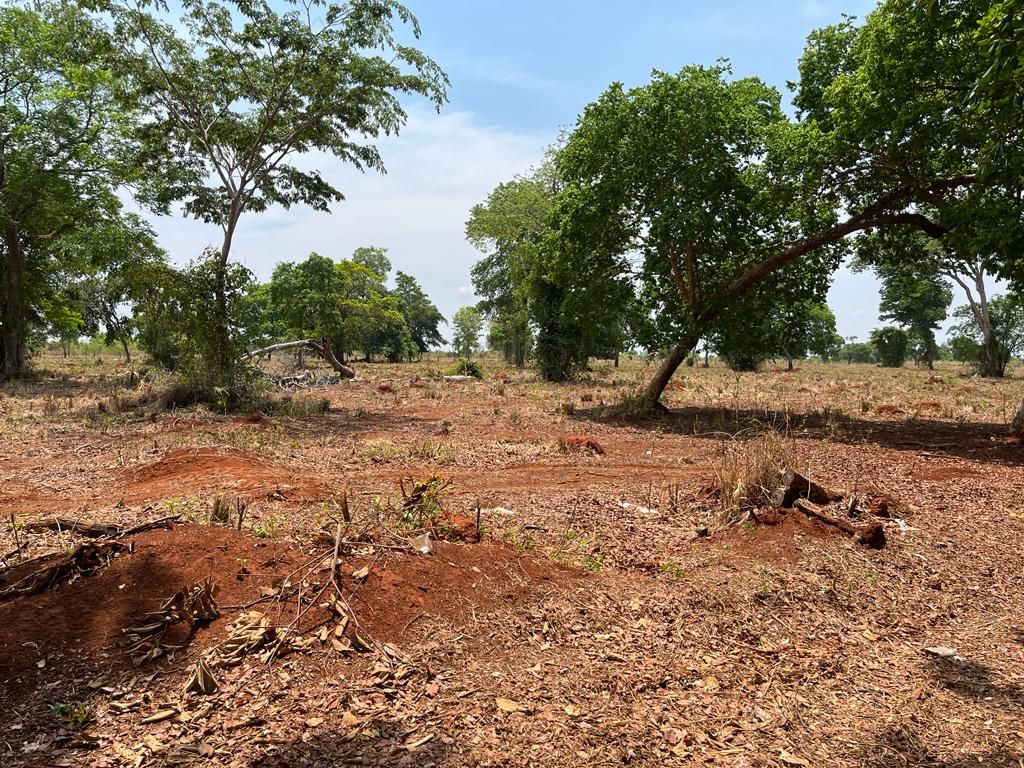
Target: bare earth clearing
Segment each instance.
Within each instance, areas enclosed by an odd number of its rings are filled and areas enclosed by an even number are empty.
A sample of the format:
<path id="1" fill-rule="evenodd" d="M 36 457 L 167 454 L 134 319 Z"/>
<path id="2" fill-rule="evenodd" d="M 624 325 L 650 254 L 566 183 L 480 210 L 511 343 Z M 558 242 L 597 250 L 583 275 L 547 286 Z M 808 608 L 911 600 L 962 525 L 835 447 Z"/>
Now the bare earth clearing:
<path id="1" fill-rule="evenodd" d="M 87 359 L 43 359 L 38 367 L 62 370 L 6 389 L 0 399 L 0 591 L 24 577 L 26 559 L 69 550 L 88 539 L 66 531 L 29 531 L 32 522 L 54 518 L 128 526 L 180 514 L 181 524 L 125 538 L 128 548 L 100 567 L 40 593 L 0 600 L 0 763 L 13 766 L 221 765 L 225 766 L 426 765 L 1024 766 L 1024 448 L 1005 439 L 1005 425 L 1024 393 L 1020 378 L 994 382 L 966 377 L 957 366 L 889 371 L 866 366 L 804 364 L 799 371 L 736 375 L 722 368 L 684 369 L 669 390 L 670 418 L 641 421 L 603 415 L 650 372 L 639 362 L 597 369 L 586 383 L 558 388 L 489 362 L 486 381 L 448 382 L 427 377 L 444 363 L 359 366 L 357 380 L 295 395 L 291 415 L 221 415 L 198 409 L 161 412 L 132 406 L 140 391 L 114 388 L 114 369 Z M 828 486 L 889 501 L 885 549 L 870 549 L 795 510 L 715 532 L 715 472 L 729 446 L 771 425 L 790 436 L 805 472 Z M 211 577 L 220 618 L 171 626 L 163 644 L 179 648 L 135 664 L 124 631 L 180 590 Z M 221 652 L 240 614 L 253 609 L 306 644 L 265 663 L 259 647 L 214 670 L 215 692 L 182 694 L 200 655 Z M 396 529 L 394 511 L 411 482 L 436 475 L 452 482 L 440 497 L 450 535 L 429 555 L 413 554 Z M 341 544 L 340 581 L 356 622 L 342 632 L 338 614 L 321 606 L 345 490 L 352 515 Z M 213 502 L 220 495 L 247 503 L 241 530 L 209 524 Z M 328 412 L 301 412 L 321 395 L 331 401 Z M 474 541 L 478 506 L 484 540 Z"/>

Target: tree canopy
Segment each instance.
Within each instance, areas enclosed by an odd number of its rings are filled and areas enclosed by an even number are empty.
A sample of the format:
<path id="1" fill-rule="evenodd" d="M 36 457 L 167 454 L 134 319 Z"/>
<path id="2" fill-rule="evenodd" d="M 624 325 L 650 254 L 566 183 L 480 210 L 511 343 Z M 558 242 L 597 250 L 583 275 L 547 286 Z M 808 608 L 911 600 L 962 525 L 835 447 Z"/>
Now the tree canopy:
<path id="1" fill-rule="evenodd" d="M 405 24 L 418 39 L 421 30 L 414 16 L 396 0 L 370 0 L 317 4 L 315 16 L 297 3 L 283 13 L 267 0 L 183 0 L 178 24 L 168 19 L 165 5 L 155 0 L 97 0 L 99 6 L 113 16 L 117 38 L 125 41 L 123 66 L 132 72 L 147 118 L 137 128 L 147 147 L 147 169 L 164 179 L 159 198 L 164 203 L 181 201 L 187 214 L 220 227 L 223 237 L 209 265 L 214 273 L 210 372 L 222 384 L 231 384 L 240 351 L 232 345 L 228 329 L 227 275 L 233 238 L 242 213 L 301 204 L 323 211 L 344 198 L 341 191 L 317 172 L 295 162 L 297 156 L 316 151 L 330 154 L 361 169 L 384 170 L 379 150 L 366 140 L 397 133 L 407 118 L 399 96 L 420 95 L 440 107 L 446 98 L 447 76 L 426 54 L 397 40 L 395 24 Z"/>

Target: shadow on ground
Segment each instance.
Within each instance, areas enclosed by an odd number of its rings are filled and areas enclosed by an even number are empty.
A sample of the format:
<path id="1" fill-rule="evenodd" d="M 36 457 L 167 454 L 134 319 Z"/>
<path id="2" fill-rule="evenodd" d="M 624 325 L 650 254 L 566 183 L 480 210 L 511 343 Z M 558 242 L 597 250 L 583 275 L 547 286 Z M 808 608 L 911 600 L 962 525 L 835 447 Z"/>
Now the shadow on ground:
<path id="1" fill-rule="evenodd" d="M 951 422 L 925 418 L 885 421 L 861 419 L 838 413 L 797 414 L 766 410 L 690 407 L 675 409 L 651 417 L 621 414 L 609 408 L 599 407 L 576 411 L 573 419 L 622 426 L 654 428 L 673 433 L 714 440 L 775 429 L 808 437 L 859 446 L 871 444 L 890 449 L 927 451 L 932 454 L 1017 466 L 1024 465 L 1024 446 L 1007 442 L 1008 433 L 1006 425 Z"/>
<path id="2" fill-rule="evenodd" d="M 330 733 L 325 723 L 323 731 L 306 740 L 300 737 L 289 743 L 277 747 L 271 752 L 248 763 L 247 768 L 290 768 L 350 765 L 396 766 L 424 768 L 457 764 L 457 755 L 436 736 L 421 746 L 410 749 L 403 745 L 418 740 L 411 734 L 407 742 L 397 737 L 409 729 L 398 720 L 390 718 L 375 725 L 381 736 L 371 739 L 362 735 L 349 739 L 343 733 Z"/>
<path id="3" fill-rule="evenodd" d="M 928 661 L 929 670 L 939 684 L 947 690 L 962 696 L 1004 708 L 1016 706 L 1024 708 L 1024 689 L 1017 685 L 1004 683 L 999 680 L 998 673 L 989 667 L 980 663 L 952 658 L 935 658 Z"/>
<path id="4" fill-rule="evenodd" d="M 865 756 L 864 765 L 868 768 L 977 768 L 982 765 L 988 768 L 1019 768 L 1024 757 L 1024 753 L 1012 751 L 1008 748 L 982 753 L 959 756 L 951 760 L 941 757 L 933 750 L 928 747 L 912 727 L 905 725 L 899 725 L 880 734 Z"/>

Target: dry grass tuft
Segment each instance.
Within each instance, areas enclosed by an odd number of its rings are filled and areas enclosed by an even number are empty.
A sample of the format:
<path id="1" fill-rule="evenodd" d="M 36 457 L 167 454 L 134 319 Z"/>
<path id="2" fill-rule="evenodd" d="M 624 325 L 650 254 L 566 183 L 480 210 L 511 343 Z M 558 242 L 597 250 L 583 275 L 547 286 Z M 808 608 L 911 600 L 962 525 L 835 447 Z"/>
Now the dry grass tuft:
<path id="1" fill-rule="evenodd" d="M 733 443 L 727 447 L 722 463 L 716 468 L 716 484 L 719 491 L 720 504 L 718 524 L 722 527 L 728 527 L 744 521 L 750 511 L 771 503 L 771 498 L 783 472 L 796 468 L 796 451 L 792 441 L 775 431 L 768 431 L 749 441 Z"/>

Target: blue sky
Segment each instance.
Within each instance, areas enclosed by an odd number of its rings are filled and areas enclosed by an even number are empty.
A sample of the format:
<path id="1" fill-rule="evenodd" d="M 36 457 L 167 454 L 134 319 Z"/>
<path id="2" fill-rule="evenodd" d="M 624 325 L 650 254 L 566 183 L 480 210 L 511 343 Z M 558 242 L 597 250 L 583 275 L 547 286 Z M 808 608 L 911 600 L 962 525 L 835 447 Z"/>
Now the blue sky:
<path id="1" fill-rule="evenodd" d="M 675 71 L 690 63 L 710 64 L 728 57 L 738 76 L 757 75 L 786 93 L 786 82 L 796 78 L 796 65 L 807 34 L 816 27 L 839 21 L 844 12 L 861 17 L 875 5 L 867 0 L 729 0 L 722 2 L 635 0 L 629 3 L 587 2 L 580 0 L 405 0 L 422 25 L 421 48 L 438 61 L 451 77 L 450 101 L 438 116 L 424 104 L 410 103 L 409 123 L 399 136 L 380 143 L 388 174 L 363 175 L 329 157 L 310 157 L 303 162 L 317 167 L 348 197 L 328 215 L 298 208 L 243 217 L 234 255 L 265 280 L 278 261 L 303 259 L 312 250 L 333 258 L 347 257 L 362 244 L 385 246 L 396 268 L 415 275 L 446 316 L 473 300 L 468 269 L 479 256 L 463 238 L 468 209 L 499 183 L 536 165 L 561 128 L 571 128 L 580 110 L 616 79 L 632 86 L 646 81 L 652 69 Z M 853 275 L 842 269 L 829 296 L 842 335 L 865 338 L 877 322 L 878 284 L 871 275 Z M 161 240 L 176 262 L 185 262 L 217 239 L 217 232 L 197 222 L 166 218 L 155 221 Z"/>

